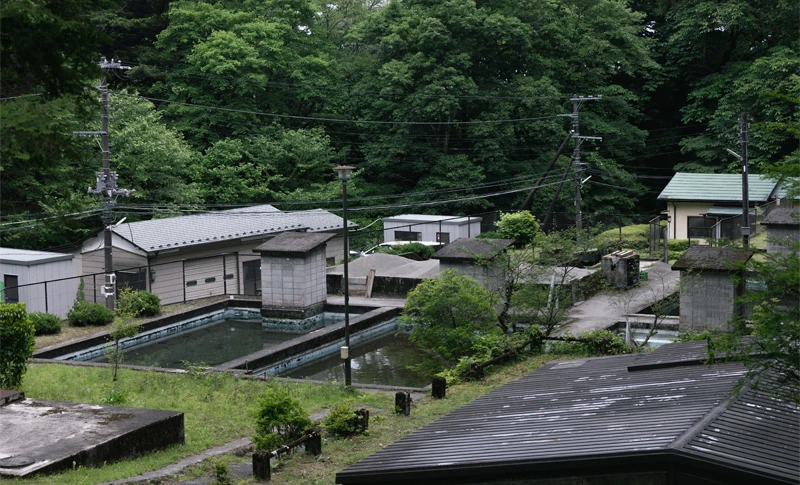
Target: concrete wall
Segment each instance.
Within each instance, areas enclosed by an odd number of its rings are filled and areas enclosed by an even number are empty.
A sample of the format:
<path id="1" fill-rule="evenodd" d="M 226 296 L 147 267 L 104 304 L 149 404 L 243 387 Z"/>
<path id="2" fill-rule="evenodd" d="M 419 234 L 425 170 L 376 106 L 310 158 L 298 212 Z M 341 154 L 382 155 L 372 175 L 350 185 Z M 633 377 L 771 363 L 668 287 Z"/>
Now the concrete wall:
<path id="1" fill-rule="evenodd" d="M 680 300 L 680 331 L 691 329 L 697 330 L 712 329 L 726 330 L 729 321 L 735 312 L 735 285 L 730 273 L 722 271 L 703 271 L 690 276 L 686 271 L 681 273 L 682 285 Z"/>
<path id="2" fill-rule="evenodd" d="M 786 253 L 790 252 L 790 241 L 796 242 L 800 241 L 800 227 L 796 226 L 782 225 L 769 225 L 767 228 L 767 251 L 769 254 L 782 253 Z"/>
<path id="3" fill-rule="evenodd" d="M 302 256 L 292 257 L 263 255 L 261 265 L 262 289 L 262 297 L 263 307 L 290 308 L 304 309 L 316 305 L 323 304 L 327 298 L 325 253 L 324 247 L 320 247 Z"/>
<path id="4" fill-rule="evenodd" d="M 387 221 L 384 222 L 384 242 L 388 242 L 396 240 L 395 235 L 395 231 L 412 231 L 421 233 L 420 241 L 437 241 L 436 236 L 436 232 L 449 233 L 450 237 L 450 242 L 460 238 L 473 238 L 480 233 L 480 220 L 476 218 L 473 222 L 453 223 L 441 222 L 441 228 L 439 222 L 428 222 L 422 223 Z"/>

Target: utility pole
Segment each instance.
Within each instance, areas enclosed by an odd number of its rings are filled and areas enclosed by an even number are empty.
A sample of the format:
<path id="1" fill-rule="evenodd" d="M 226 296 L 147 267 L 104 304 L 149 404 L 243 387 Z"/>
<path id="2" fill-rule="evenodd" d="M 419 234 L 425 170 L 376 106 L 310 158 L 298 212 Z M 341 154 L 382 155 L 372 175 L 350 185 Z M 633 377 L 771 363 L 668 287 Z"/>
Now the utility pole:
<path id="1" fill-rule="evenodd" d="M 131 68 L 113 59 L 109 62 L 103 56 L 98 65 L 104 72 L 98 89 L 101 93 L 101 117 L 102 123 L 100 132 L 75 132 L 79 134 L 101 135 L 102 171 L 96 173 L 96 188 L 89 187 L 88 192 L 92 194 L 102 194 L 102 217 L 104 228 L 104 256 L 105 282 L 102 292 L 106 299 L 106 307 L 114 311 L 115 306 L 116 292 L 116 276 L 113 270 L 112 235 L 113 221 L 112 210 L 116 203 L 116 198 L 120 195 L 127 197 L 134 190 L 119 189 L 117 185 L 117 173 L 110 170 L 110 161 L 108 119 L 109 100 L 106 75 L 106 71 L 119 69 L 126 70 Z"/>
<path id="2" fill-rule="evenodd" d="M 575 204 L 576 210 L 576 227 L 579 239 L 583 228 L 582 213 L 582 203 L 581 190 L 584 180 L 582 180 L 583 169 L 586 164 L 580 161 L 580 146 L 583 140 L 588 139 L 603 141 L 601 137 L 587 136 L 581 136 L 579 132 L 579 114 L 580 108 L 584 101 L 602 100 L 602 96 L 589 96 L 587 97 L 573 97 L 569 99 L 573 102 L 573 112 L 569 115 L 572 119 L 572 125 L 571 136 L 574 140 L 574 147 L 572 156 L 576 190 Z"/>
<path id="3" fill-rule="evenodd" d="M 748 168 L 748 128 L 747 113 L 742 113 L 740 119 L 740 128 L 739 137 L 741 154 L 742 172 L 742 192 L 743 216 L 741 229 L 742 235 L 743 247 L 748 249 L 750 240 L 749 205 Z"/>

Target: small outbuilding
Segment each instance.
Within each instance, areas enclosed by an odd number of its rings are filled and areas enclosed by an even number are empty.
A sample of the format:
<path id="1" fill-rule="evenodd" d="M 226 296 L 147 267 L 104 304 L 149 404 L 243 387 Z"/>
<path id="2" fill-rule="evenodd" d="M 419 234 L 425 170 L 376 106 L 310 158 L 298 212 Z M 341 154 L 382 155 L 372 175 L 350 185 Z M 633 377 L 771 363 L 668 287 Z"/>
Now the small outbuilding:
<path id="1" fill-rule="evenodd" d="M 9 303 L 25 302 L 28 311 L 49 313 L 64 318 L 75 302 L 79 281 L 75 276 L 80 275 L 80 263 L 70 254 L 7 248 L 0 248 L 0 273 L 3 277 L 0 300 Z"/>
<path id="2" fill-rule="evenodd" d="M 747 387 L 737 394 L 737 384 L 746 371 L 741 362 L 718 363 L 710 368 L 703 363 L 707 355 L 705 341 L 665 345 L 649 353 L 551 362 L 527 376 L 500 387 L 337 473 L 335 483 L 345 485 L 399 485 L 403 484 L 454 485 L 682 485 L 797 484 L 800 479 L 800 412 L 795 404 L 773 398 L 766 380 L 758 392 Z"/>
<path id="3" fill-rule="evenodd" d="M 515 242 L 510 239 L 470 239 L 462 238 L 451 243 L 436 252 L 431 258 L 438 260 L 440 271 L 455 270 L 460 274 L 474 279 L 487 288 L 495 288 L 502 283 L 504 269 L 499 264 L 498 257 Z"/>
<path id="4" fill-rule="evenodd" d="M 728 246 L 719 247 L 705 246 L 691 246 L 673 265 L 671 269 L 681 271 L 680 310 L 680 330 L 725 329 L 737 310 L 736 296 L 741 291 L 734 278 L 740 274 L 740 267 L 752 257 L 755 251 Z"/>
<path id="5" fill-rule="evenodd" d="M 780 207 L 774 209 L 762 219 L 761 224 L 767 227 L 767 252 L 770 254 L 791 252 L 791 246 L 800 242 L 800 209 L 785 207 Z"/>
<path id="6" fill-rule="evenodd" d="M 480 234 L 482 217 L 468 216 L 464 217 L 456 216 L 428 215 L 413 214 L 405 214 L 382 219 L 384 226 L 384 242 L 397 241 L 428 241 L 448 244 L 460 238 L 473 238 Z"/>

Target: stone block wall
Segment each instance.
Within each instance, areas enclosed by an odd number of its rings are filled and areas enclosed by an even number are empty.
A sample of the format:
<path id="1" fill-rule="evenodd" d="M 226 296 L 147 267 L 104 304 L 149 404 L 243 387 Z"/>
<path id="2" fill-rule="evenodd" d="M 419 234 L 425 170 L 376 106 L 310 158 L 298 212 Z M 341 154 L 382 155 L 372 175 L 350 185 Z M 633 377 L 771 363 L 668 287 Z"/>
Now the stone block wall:
<path id="1" fill-rule="evenodd" d="M 782 253 L 786 253 L 790 252 L 790 246 L 794 243 L 800 241 L 800 227 L 788 225 L 784 226 L 772 225 L 767 227 L 767 251 L 769 254 Z"/>
<path id="2" fill-rule="evenodd" d="M 736 286 L 729 272 L 721 271 L 705 271 L 692 276 L 681 274 L 682 278 L 686 276 L 680 296 L 680 332 L 689 329 L 698 330 L 713 329 L 724 330 L 728 327 L 728 323 L 735 313 L 735 294 Z"/>

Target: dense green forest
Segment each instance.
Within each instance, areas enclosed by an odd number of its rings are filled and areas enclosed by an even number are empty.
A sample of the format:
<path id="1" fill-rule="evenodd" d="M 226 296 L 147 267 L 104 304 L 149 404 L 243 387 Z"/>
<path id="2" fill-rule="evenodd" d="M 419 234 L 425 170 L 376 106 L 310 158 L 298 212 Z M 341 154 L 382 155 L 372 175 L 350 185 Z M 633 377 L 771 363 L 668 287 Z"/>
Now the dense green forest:
<path id="1" fill-rule="evenodd" d="M 98 199 L 86 193 L 101 165 L 97 141 L 72 132 L 100 130 L 98 81 L 105 73 L 111 93 L 110 132 L 111 166 L 119 175 L 120 186 L 137 190 L 130 199 L 117 201 L 119 214 L 142 218 L 217 207 L 270 202 L 282 209 L 338 208 L 341 190 L 332 167 L 343 163 L 358 167 L 349 188 L 356 217 L 365 219 L 401 212 L 429 212 L 462 215 L 519 208 L 532 186 L 541 186 L 527 208 L 541 218 L 555 197 L 559 222 L 574 218 L 575 179 L 570 165 L 571 141 L 550 171 L 545 171 L 571 128 L 572 96 L 602 96 L 580 105 L 580 134 L 603 138 L 582 143 L 583 177 L 592 176 L 581 189 L 589 225 L 644 222 L 662 209 L 654 199 L 675 171 L 739 173 L 738 163 L 724 148 L 738 148 L 738 116 L 745 111 L 751 120 L 749 154 L 752 171 L 795 172 L 798 158 L 798 95 L 800 91 L 800 3 L 788 0 L 350 0 L 321 2 L 314 0 L 100 0 L 4 0 L 0 15 L 0 184 L 2 245 L 42 249 L 71 242 L 100 227 Z M 100 71 L 99 56 L 121 60 L 131 70 Z"/>

